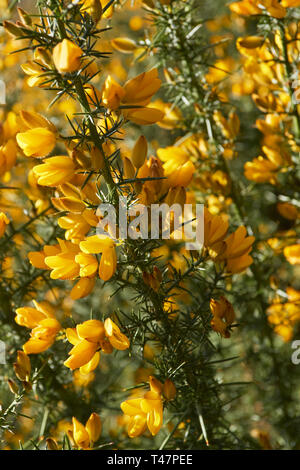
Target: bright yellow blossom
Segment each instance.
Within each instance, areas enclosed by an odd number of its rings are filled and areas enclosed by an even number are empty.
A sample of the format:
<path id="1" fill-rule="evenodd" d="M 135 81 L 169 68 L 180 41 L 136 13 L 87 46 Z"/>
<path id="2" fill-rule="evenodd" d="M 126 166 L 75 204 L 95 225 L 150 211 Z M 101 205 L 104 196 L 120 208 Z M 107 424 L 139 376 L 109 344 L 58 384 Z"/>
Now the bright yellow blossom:
<path id="1" fill-rule="evenodd" d="M 111 353 L 114 348 L 121 350 L 127 349 L 129 346 L 129 341 L 126 336 L 122 334 L 117 326 L 110 319 L 106 319 L 105 323 L 98 320 L 88 320 L 74 328 L 73 329 L 69 328 L 66 331 L 67 337 L 69 341 L 74 346 L 69 353 L 69 358 L 64 362 L 65 366 L 73 370 L 80 368 L 80 372 L 83 374 L 91 373 L 97 366 L 100 359 L 100 350 L 106 353 Z"/>
<path id="2" fill-rule="evenodd" d="M 16 314 L 15 320 L 17 324 L 32 329 L 31 334 L 31 338 L 23 345 L 23 349 L 26 354 L 37 354 L 46 350 L 53 344 L 57 335 L 61 328 L 60 323 L 56 320 L 53 309 L 48 303 L 44 302 L 38 303 L 33 301 L 35 308 L 29 307 L 23 307 L 16 310 Z"/>
<path id="3" fill-rule="evenodd" d="M 36 175 L 38 184 L 44 186 L 55 186 L 66 183 L 72 179 L 75 174 L 75 165 L 73 161 L 70 157 L 64 156 L 54 156 L 44 160 L 43 164 L 35 166 L 33 169 L 34 174 Z"/>
<path id="4" fill-rule="evenodd" d="M 43 127 L 31 129 L 21 133 L 18 133 L 16 138 L 19 146 L 23 151 L 26 156 L 39 157 L 47 156 L 53 149 L 56 143 L 56 138 L 54 133 L 48 129 Z"/>
<path id="5" fill-rule="evenodd" d="M 117 264 L 117 257 L 115 247 L 115 242 L 110 237 L 102 235 L 95 235 L 87 238 L 80 243 L 80 248 L 84 253 L 91 254 L 89 253 L 95 254 L 100 253 L 102 254 L 100 263 L 99 268 L 99 276 L 102 280 L 107 281 L 113 276 L 116 270 Z"/>
<path id="6" fill-rule="evenodd" d="M 144 393 L 143 397 L 139 398 L 132 398 L 125 401 L 120 405 L 124 414 L 129 416 L 130 418 L 128 425 L 128 436 L 132 438 L 140 436 L 145 431 L 147 427 L 153 436 L 159 432 L 163 423 L 163 410 L 162 393 L 163 385 L 158 380 L 151 376 L 149 378 L 150 391 Z"/>
<path id="7" fill-rule="evenodd" d="M 68 39 L 63 39 L 63 41 L 56 45 L 53 51 L 53 61 L 56 68 L 62 74 L 66 73 L 70 73 L 78 70 L 81 66 L 81 58 L 83 53 L 79 46 L 78 46 Z"/>
<path id="8" fill-rule="evenodd" d="M 74 417 L 72 419 L 72 429 L 70 432 L 70 436 L 74 442 L 77 448 L 86 450 L 93 447 L 94 443 L 98 441 L 102 431 L 102 425 L 100 417 L 97 413 L 92 413 L 87 421 L 85 426 L 81 423 Z"/>

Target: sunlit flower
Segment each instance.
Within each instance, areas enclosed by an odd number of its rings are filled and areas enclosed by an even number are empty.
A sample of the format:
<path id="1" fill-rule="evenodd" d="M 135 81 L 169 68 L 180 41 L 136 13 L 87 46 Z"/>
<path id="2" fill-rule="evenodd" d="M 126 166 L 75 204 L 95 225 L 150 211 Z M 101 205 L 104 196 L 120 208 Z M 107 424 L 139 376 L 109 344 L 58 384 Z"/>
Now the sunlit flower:
<path id="1" fill-rule="evenodd" d="M 149 379 L 150 391 L 144 393 L 143 397 L 139 398 L 132 398 L 125 401 L 120 405 L 124 414 L 129 416 L 130 418 L 128 426 L 128 436 L 132 438 L 137 437 L 144 433 L 147 427 L 153 436 L 157 434 L 161 428 L 163 423 L 163 410 L 162 393 L 163 385 L 156 379 L 150 376 Z"/>
<path id="2" fill-rule="evenodd" d="M 94 443 L 96 443 L 100 437 L 102 430 L 102 425 L 100 417 L 97 413 L 92 413 L 87 421 L 85 426 L 74 417 L 72 419 L 72 431 L 70 431 L 70 436 L 74 442 L 76 447 L 86 450 L 93 447 Z"/>
<path id="3" fill-rule="evenodd" d="M 53 51 L 53 61 L 56 68 L 59 72 L 63 74 L 65 73 L 69 73 L 73 72 L 77 70 L 81 67 L 81 58 L 83 53 L 79 46 L 78 46 L 68 39 L 63 39 L 63 41 L 56 45 Z"/>
<path id="4" fill-rule="evenodd" d="M 101 349 L 105 353 L 111 353 L 113 349 L 124 350 L 128 348 L 130 344 L 128 339 L 112 321 L 111 319 L 106 319 L 105 323 L 98 320 L 88 320 L 76 326 L 76 328 L 68 328 L 66 331 L 67 337 L 69 341 L 74 347 L 70 350 L 69 355 L 70 357 L 64 362 L 65 366 L 73 370 L 80 368 L 80 372 L 85 375 L 91 372 L 97 367 L 100 360 L 100 353 Z"/>
<path id="5" fill-rule="evenodd" d="M 16 310 L 16 314 L 15 320 L 17 324 L 31 329 L 31 338 L 23 345 L 23 349 L 26 354 L 37 354 L 46 350 L 53 344 L 57 335 L 61 328 L 60 323 L 56 320 L 53 309 L 48 303 L 44 302 L 38 303 L 33 301 L 35 308 L 29 307 L 23 307 Z"/>

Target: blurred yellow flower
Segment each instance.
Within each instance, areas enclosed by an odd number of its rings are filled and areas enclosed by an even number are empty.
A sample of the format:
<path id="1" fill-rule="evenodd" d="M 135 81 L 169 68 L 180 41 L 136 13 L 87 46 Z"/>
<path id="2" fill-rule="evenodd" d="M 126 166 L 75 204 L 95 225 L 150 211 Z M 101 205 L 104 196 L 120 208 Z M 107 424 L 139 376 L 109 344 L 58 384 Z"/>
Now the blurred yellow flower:
<path id="1" fill-rule="evenodd" d="M 211 321 L 211 325 L 213 330 L 221 334 L 225 338 L 229 338 L 231 334 L 230 333 L 230 328 L 235 319 L 235 313 L 232 305 L 223 295 L 219 300 L 211 299 L 210 304 L 210 309 L 213 317 Z"/>
<path id="2" fill-rule="evenodd" d="M 290 264 L 295 265 L 300 264 L 300 243 L 298 244 L 296 244 L 288 246 L 284 248 L 284 255 Z"/>
<path id="3" fill-rule="evenodd" d="M 4 212 L 0 212 L 0 236 L 1 238 L 4 234 L 6 230 L 7 225 L 9 225 L 10 221 Z"/>

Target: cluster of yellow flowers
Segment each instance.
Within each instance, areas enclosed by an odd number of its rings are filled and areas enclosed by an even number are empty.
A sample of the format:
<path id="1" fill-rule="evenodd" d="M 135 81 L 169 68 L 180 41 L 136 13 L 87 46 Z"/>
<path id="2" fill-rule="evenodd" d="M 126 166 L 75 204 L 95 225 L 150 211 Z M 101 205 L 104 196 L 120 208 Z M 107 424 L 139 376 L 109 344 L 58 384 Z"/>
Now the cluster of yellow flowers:
<path id="1" fill-rule="evenodd" d="M 113 323 L 111 319 L 107 318 L 104 323 L 97 320 L 90 320 L 78 325 L 73 329 L 67 328 L 66 333 L 69 342 L 74 346 L 69 353 L 70 357 L 65 362 L 66 366 L 73 370 L 79 368 L 82 374 L 86 375 L 97 367 L 100 359 L 100 354 L 99 349 L 108 354 L 113 351 L 113 347 L 119 350 L 124 350 L 128 348 L 130 344 L 128 338 L 123 334 L 115 323 Z"/>
<path id="2" fill-rule="evenodd" d="M 230 4 L 230 9 L 235 13 L 246 16 L 251 15 L 257 15 L 265 13 L 275 18 L 284 18 L 287 13 L 286 8 L 291 8 L 300 6 L 300 2 L 297 0 L 283 0 L 280 2 L 277 0 L 243 0 Z"/>
<path id="3" fill-rule="evenodd" d="M 48 199 L 48 194 L 40 191 L 44 187 L 52 188 L 55 192 L 51 200 L 55 208 L 64 214 L 58 219 L 58 224 L 65 232 L 65 240 L 59 238 L 57 245 L 45 245 L 42 251 L 28 253 L 29 260 L 35 268 L 49 270 L 51 279 L 78 280 L 70 294 L 73 301 L 85 297 L 93 291 L 97 274 L 104 281 L 109 281 L 117 270 L 116 241 L 108 236 L 91 235 L 100 220 L 97 210 L 99 199 L 97 192 L 98 173 L 107 167 L 106 159 L 116 150 L 116 144 L 104 142 L 102 149 L 93 143 L 79 142 L 63 136 L 52 122 L 37 112 L 21 110 L 19 115 L 9 114 L 3 126 L 1 151 L 6 162 L 4 171 L 8 171 L 16 162 L 17 151 L 22 151 L 24 156 L 42 159 L 41 163 L 32 167 L 29 174 L 29 183 L 38 200 Z M 225 172 L 214 170 L 214 164 L 206 171 L 199 171 L 201 160 L 211 165 L 207 158 L 211 146 L 202 135 L 195 134 L 178 145 L 157 149 L 157 155 L 147 159 L 148 145 L 144 135 L 139 138 L 131 152 L 123 157 L 124 178 L 141 180 L 134 185 L 139 202 L 148 205 L 161 201 L 184 204 L 193 195 L 185 189 L 191 184 L 197 170 L 204 185 L 225 194 L 230 183 Z M 164 128 L 174 128 L 181 119 L 180 111 L 161 101 L 150 103 L 152 97 L 161 86 L 157 68 L 153 68 L 128 81 L 122 86 L 109 74 L 100 89 L 91 84 L 83 85 L 79 99 L 86 110 L 93 110 L 101 104 L 105 109 L 106 119 L 101 119 L 94 124 L 100 135 L 110 131 L 115 123 L 121 119 L 140 125 L 148 125 L 156 122 Z M 79 368 L 82 375 L 87 376 L 98 366 L 101 351 L 111 353 L 114 348 L 121 350 L 129 348 L 129 340 L 108 317 L 103 324 L 100 320 L 89 320 L 65 331 L 66 337 L 73 346 L 64 365 L 73 370 Z M 254 237 L 248 237 L 244 226 L 239 227 L 233 234 L 227 235 L 229 225 L 226 215 L 213 215 L 205 208 L 204 228 L 205 234 L 205 254 L 230 274 L 242 272 L 253 263 L 250 253 Z M 35 47 L 33 57 L 21 66 L 28 78 L 27 86 L 45 88 L 50 74 L 55 73 L 63 77 L 83 70 L 86 76 L 92 76 L 98 71 L 95 62 L 89 63 L 81 48 L 69 38 L 65 38 L 50 51 L 40 47 Z M 56 318 L 53 308 L 48 302 L 34 302 L 34 307 L 23 307 L 16 310 L 16 323 L 31 329 L 31 337 L 23 347 L 25 354 L 36 354 L 45 351 L 53 344 L 58 334 L 64 338 L 62 325 Z M 158 432 L 162 424 L 162 386 L 155 378 L 150 378 L 150 390 L 140 402 L 135 401 L 135 412 L 131 413 L 132 401 L 122 404 L 123 412 L 132 416 L 128 432 L 131 437 L 141 434 L 147 425 L 153 435 Z M 235 317 L 228 301 L 222 297 L 220 302 L 212 300 L 212 328 L 224 337 L 229 337 L 228 329 Z M 239 131 L 239 119 L 233 111 L 226 120 L 219 111 L 213 115 L 227 142 L 224 152 L 225 158 L 232 158 L 233 154 L 231 147 Z M 100 20 L 102 9 L 99 2 L 84 2 L 82 7 L 96 23 Z M 84 439 L 74 438 L 77 445 L 83 448 L 89 446 L 83 427 L 76 420 L 76 425 Z M 21 28 L 6 20 L 4 27 L 13 36 L 22 36 Z M 24 11 L 19 10 L 23 28 L 28 31 L 33 28 Z M 48 157 L 57 146 L 64 148 L 66 154 Z M 124 51 L 126 41 L 120 39 L 113 42 L 115 48 Z M 38 202 L 39 211 L 46 206 Z M 113 178 L 118 183 L 119 174 Z M 91 176 L 86 182 L 86 173 Z M 166 70 L 164 75 L 170 80 Z M 101 253 L 100 264 L 97 257 Z"/>
<path id="4" fill-rule="evenodd" d="M 74 449 L 79 450 L 90 450 L 94 448 L 101 435 L 102 431 L 102 422 L 100 417 L 97 413 L 93 412 L 90 416 L 85 425 L 84 425 L 74 417 L 72 419 L 72 423 L 62 423 L 65 431 L 72 444 Z M 47 450 L 59 450 L 57 439 L 51 437 L 46 439 Z"/>
<path id="5" fill-rule="evenodd" d="M 171 102 L 152 98 L 163 90 L 159 69 L 153 64 L 144 72 L 141 64 L 156 36 L 154 25 L 149 26 L 149 37 L 140 43 L 125 37 L 117 37 L 105 42 L 98 41 L 99 24 L 112 18 L 116 7 L 104 0 L 73 0 L 63 14 L 77 13 L 71 25 L 64 25 L 46 8 L 49 24 L 18 8 L 19 21 L 4 20 L 3 27 L 9 35 L 0 58 L 0 70 L 20 65 L 24 75 L 20 89 L 25 98 L 0 114 L 0 175 L 5 196 L 1 194 L 0 235 L 4 250 L 10 240 L 28 260 L 29 269 L 38 275 L 28 285 L 36 283 L 36 293 L 24 290 L 24 296 L 13 300 L 16 324 L 30 330 L 30 337 L 18 352 L 13 368 L 26 393 L 34 389 L 39 375 L 30 362 L 30 356 L 64 348 L 69 342 L 73 347 L 63 356 L 64 374 L 72 374 L 74 389 L 83 387 L 87 396 L 102 354 L 107 355 L 124 350 L 133 362 L 137 348 L 150 356 L 151 369 L 145 369 L 145 379 L 120 406 L 123 413 L 122 421 L 130 438 L 157 434 L 163 426 L 164 408 L 183 398 L 173 377 L 185 363 L 155 369 L 154 352 L 168 346 L 160 343 L 158 330 L 164 328 L 164 343 L 172 328 L 180 328 L 183 315 L 190 325 L 196 324 L 194 309 L 200 300 L 191 292 L 201 273 L 208 278 L 200 284 L 204 291 L 201 309 L 207 308 L 206 322 L 202 318 L 204 343 L 230 338 L 239 316 L 238 303 L 234 300 L 236 276 L 246 272 L 256 281 L 256 261 L 264 250 L 270 250 L 292 266 L 300 265 L 299 206 L 292 196 L 280 196 L 280 191 L 297 169 L 295 155 L 300 153 L 300 105 L 293 101 L 292 75 L 299 69 L 300 35 L 297 21 L 284 23 L 292 8 L 300 6 L 300 0 L 243 0 L 229 4 L 231 15 L 205 23 L 215 49 L 216 61 L 205 69 L 202 77 L 192 76 L 189 84 L 208 97 L 205 102 L 189 102 L 183 94 L 183 106 L 175 99 Z M 164 203 L 169 206 L 204 203 L 204 240 L 202 250 L 187 250 L 176 242 L 176 215 L 172 213 L 170 240 L 147 245 L 124 238 L 118 226 L 114 235 L 109 224 L 105 226 L 105 234 L 96 234 L 104 217 L 98 206 L 109 201 L 118 212 L 120 196 L 127 196 L 132 207 L 142 204 L 147 207 Z M 237 110 L 229 103 L 232 92 L 235 96 L 250 95 L 255 106 L 264 116 L 256 119 L 256 129 L 260 131 L 262 154 L 240 166 L 248 182 L 268 185 L 274 193 L 277 215 L 288 222 L 288 230 L 278 230 L 271 235 L 262 222 L 255 230 L 242 206 L 235 173 L 239 136 L 244 130 Z M 288 280 L 286 289 L 269 296 L 263 314 L 267 325 L 286 342 L 290 341 L 300 321 L 300 293 Z M 240 54 L 241 78 L 226 77 L 237 64 L 226 53 L 228 36 L 214 34 L 233 20 L 240 27 L 239 17 L 260 16 L 276 21 L 272 37 L 262 33 L 237 38 L 236 47 Z M 94 449 L 102 433 L 102 420 L 94 411 L 84 425 L 75 416 L 63 429 L 74 449 Z M 131 299 L 120 299 L 120 308 L 110 308 L 113 289 L 140 288 L 133 302 L 145 305 L 137 315 L 138 321 L 122 321 L 122 308 L 130 306 Z M 32 220 L 26 222 L 27 210 L 15 207 L 18 196 L 5 195 L 15 187 L 4 186 L 16 182 L 32 203 Z M 172 0 L 144 0 L 137 3 L 156 15 L 172 13 Z M 45 213 L 57 230 L 50 239 L 35 228 L 27 233 L 28 226 Z M 97 314 L 92 313 L 88 320 L 79 316 L 76 307 L 88 300 L 97 296 Z M 179 68 L 165 66 L 163 74 L 167 87 L 181 85 Z M 14 286 L 14 263 L 4 252 L 3 275 Z M 52 436 L 46 440 L 47 449 L 60 450 L 59 424 Z M 130 29 L 135 32 L 141 31 L 146 20 L 138 15 L 130 18 Z M 39 97 L 55 92 L 52 109 L 45 111 L 48 101 Z M 144 320 L 156 325 L 146 333 L 138 330 Z M 99 286 L 109 308 L 102 312 L 99 299 Z M 39 288 L 48 292 L 43 301 L 34 300 Z M 32 240 L 25 255 L 22 244 L 28 233 Z M 17 396 L 20 388 L 9 378 L 10 390 Z M 191 122 L 184 115 L 184 105 L 193 110 Z M 184 47 L 186 68 L 191 68 L 189 52 Z M 124 62 L 110 53 L 111 49 L 125 55 Z M 127 77 L 127 70 L 134 62 L 134 78 Z M 98 59 L 108 58 L 110 62 L 99 69 Z M 140 127 L 155 125 L 158 129 L 142 132 Z M 205 441 L 205 424 L 197 415 Z M 6 55 L 19 49 L 18 59 Z M 59 366 L 54 353 L 50 363 Z M 186 350 L 193 346 L 188 339 L 184 346 Z M 67 297 L 68 281 L 74 283 Z M 154 222 L 148 215 L 148 231 Z M 197 363 L 192 351 L 189 363 Z M 149 339 L 155 343 L 153 351 L 148 344 Z M 170 354 L 181 347 L 181 339 Z M 159 138 L 167 134 L 164 146 Z M 107 367 L 106 360 L 101 359 L 101 367 Z M 23 224 L 19 232 L 13 225 Z"/>
<path id="6" fill-rule="evenodd" d="M 287 26 L 279 23 L 274 33 L 274 42 L 262 36 L 252 36 L 242 37 L 237 40 L 237 48 L 244 59 L 243 64 L 244 76 L 252 81 L 252 99 L 259 110 L 264 113 L 264 117 L 256 120 L 256 126 L 263 136 L 261 144 L 264 156 L 259 156 L 252 161 L 245 164 L 245 175 L 247 179 L 259 183 L 269 183 L 273 185 L 280 185 L 280 178 L 295 168 L 296 161 L 292 156 L 300 151 L 297 138 L 300 130 L 300 106 L 297 100 L 297 79 L 293 89 L 292 77 L 297 77 L 297 65 L 300 55 L 300 39 L 297 23 L 291 22 Z M 276 325 L 274 329 L 282 338 L 288 341 L 292 338 L 293 332 L 292 326 L 298 322 L 299 318 L 297 305 L 290 302 L 283 304 L 275 300 L 268 310 L 268 320 L 272 325 Z M 241 15 L 248 15 L 259 14 L 264 9 L 272 16 L 278 19 L 284 18 L 287 13 L 286 8 L 300 6 L 300 2 L 287 0 L 280 3 L 276 1 L 261 2 L 247 1 L 237 2 L 230 5 L 232 11 Z M 270 246 L 276 250 L 277 254 L 284 253 L 285 258 L 293 265 L 300 264 L 300 244 L 294 231 L 279 233 L 277 239 L 270 239 Z M 277 210 L 282 217 L 296 224 L 299 217 L 299 212 L 296 206 L 289 202 L 277 202 Z M 292 245 L 288 244 L 291 238 L 297 242 Z M 287 288 L 288 299 L 290 290 L 296 293 L 295 289 Z M 281 239 L 279 251 L 277 245 Z"/>
<path id="7" fill-rule="evenodd" d="M 300 321 L 300 291 L 289 287 L 286 290 L 287 302 L 282 302 L 280 298 L 275 299 L 268 309 L 267 311 L 268 317 L 269 322 L 274 326 L 274 331 L 278 334 L 287 342 L 291 340 L 293 336 L 294 325 Z"/>
<path id="8" fill-rule="evenodd" d="M 238 39 L 237 46 L 241 54 L 246 57 L 243 66 L 245 74 L 250 75 L 255 85 L 255 92 L 252 97 L 258 109 L 265 114 L 264 119 L 257 119 L 256 126 L 263 133 L 262 149 L 266 157 L 260 156 L 245 164 L 245 176 L 250 180 L 261 183 L 266 182 L 276 184 L 279 172 L 286 172 L 293 164 L 289 148 L 296 152 L 298 148 L 291 132 L 292 119 L 289 113 L 290 101 L 290 93 L 287 87 L 287 79 L 285 69 L 283 44 L 281 34 L 285 35 L 285 40 L 288 44 L 287 51 L 288 56 L 287 60 L 292 63 L 295 57 L 299 56 L 299 37 L 296 31 L 296 25 L 291 25 L 283 33 L 278 29 L 275 34 L 275 38 L 278 56 L 278 61 L 271 51 L 272 46 L 268 40 L 258 36 L 252 36 Z"/>
<path id="9" fill-rule="evenodd" d="M 170 379 L 167 379 L 164 384 L 154 377 L 150 376 L 149 381 L 150 391 L 145 392 L 141 398 L 131 398 L 121 404 L 121 408 L 125 415 L 129 416 L 128 429 L 128 435 L 132 438 L 139 436 L 148 428 L 152 435 L 156 435 L 159 431 L 163 423 L 163 396 L 168 400 L 174 399 L 176 395 L 176 389 L 173 383 Z"/>
<path id="10" fill-rule="evenodd" d="M 56 320 L 53 307 L 47 303 L 38 303 L 33 301 L 35 308 L 29 307 L 20 308 L 16 310 L 17 314 L 15 320 L 20 326 L 24 326 L 31 329 L 31 337 L 28 342 L 23 345 L 24 352 L 27 354 L 34 354 L 42 352 L 48 349 L 54 342 L 59 331 L 60 331 L 61 327 L 60 323 Z"/>
<path id="11" fill-rule="evenodd" d="M 211 215 L 208 210 L 205 210 L 204 239 L 204 245 L 215 262 L 225 263 L 226 269 L 229 273 L 238 273 L 243 271 L 252 264 L 253 260 L 249 254 L 252 248 L 252 245 L 255 239 L 253 236 L 247 236 L 247 232 L 244 226 L 239 227 L 236 231 L 226 237 L 228 229 L 228 221 L 221 215 Z"/>

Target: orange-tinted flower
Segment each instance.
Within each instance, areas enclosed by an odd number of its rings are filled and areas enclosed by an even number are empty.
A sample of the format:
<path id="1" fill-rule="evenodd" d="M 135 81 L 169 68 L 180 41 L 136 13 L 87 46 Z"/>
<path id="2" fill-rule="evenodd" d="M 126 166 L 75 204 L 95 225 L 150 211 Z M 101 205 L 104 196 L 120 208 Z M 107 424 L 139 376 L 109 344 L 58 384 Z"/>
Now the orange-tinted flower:
<path id="1" fill-rule="evenodd" d="M 235 313 L 232 305 L 226 298 L 222 296 L 219 300 L 211 299 L 210 304 L 210 309 L 213 316 L 211 323 L 213 330 L 221 334 L 225 338 L 230 338 L 230 328 L 235 319 Z"/>

